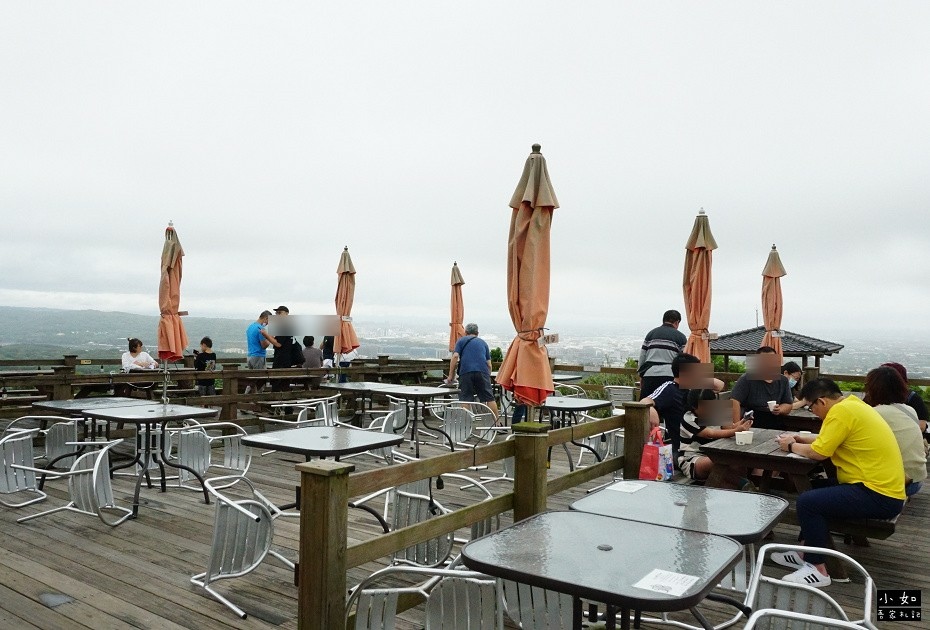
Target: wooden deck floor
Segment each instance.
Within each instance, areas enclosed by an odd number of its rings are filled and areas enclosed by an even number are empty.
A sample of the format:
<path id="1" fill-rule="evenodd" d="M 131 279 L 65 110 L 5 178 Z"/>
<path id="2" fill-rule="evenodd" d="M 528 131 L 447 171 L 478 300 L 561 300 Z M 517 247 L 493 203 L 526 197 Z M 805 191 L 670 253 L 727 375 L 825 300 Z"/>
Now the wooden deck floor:
<path id="1" fill-rule="evenodd" d="M 0 509 L 0 538 L 4 553 L 0 554 L 0 630 L 82 629 L 102 630 L 132 628 L 176 630 L 191 628 L 217 630 L 235 628 L 296 629 L 296 594 L 291 572 L 270 558 L 246 578 L 219 583 L 218 588 L 249 612 L 249 619 L 239 620 L 229 610 L 189 582 L 190 575 L 204 569 L 212 533 L 213 507 L 205 505 L 200 494 L 175 488 L 166 493 L 145 489 L 139 518 L 112 529 L 94 518 L 63 512 L 18 525 L 18 517 L 63 503 L 65 482 L 49 482 L 49 501 L 18 510 Z M 864 563 L 881 588 L 918 588 L 930 592 L 930 543 L 927 532 L 930 498 L 927 492 L 913 499 L 891 540 L 873 542 L 870 548 L 838 546 Z M 284 503 L 293 497 L 296 457 L 277 455 L 255 458 L 250 477 L 271 500 Z M 277 520 L 276 543 L 286 556 L 296 557 L 298 530 L 296 519 Z M 350 538 L 363 539 L 380 531 L 371 517 L 350 509 Z M 449 507 L 470 503 L 470 496 L 450 481 L 435 497 Z M 596 482 L 550 498 L 550 508 L 562 509 Z M 776 531 L 776 541 L 795 541 L 798 528 L 781 524 Z M 114 480 L 115 492 L 125 501 L 131 490 L 130 479 L 120 476 Z M 419 628 L 420 612 L 412 611 L 403 616 L 402 628 Z M 564 453 L 556 449 L 551 474 L 556 475 L 566 470 Z M 858 584 L 830 587 L 850 602 Z M 349 581 L 351 585 L 378 565 L 370 565 L 350 571 Z M 351 460 L 361 469 L 376 465 L 369 457 Z M 904 622 L 890 628 L 927 627 L 926 622 Z M 712 621 L 724 618 L 710 606 Z M 441 452 L 426 446 L 425 453 Z M 498 492 L 507 487 L 497 483 Z"/>

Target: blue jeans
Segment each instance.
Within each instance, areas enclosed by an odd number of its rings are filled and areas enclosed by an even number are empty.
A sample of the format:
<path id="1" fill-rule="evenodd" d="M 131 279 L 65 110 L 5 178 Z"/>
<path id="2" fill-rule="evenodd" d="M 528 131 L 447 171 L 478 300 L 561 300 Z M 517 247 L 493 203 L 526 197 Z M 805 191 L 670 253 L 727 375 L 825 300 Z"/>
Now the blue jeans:
<path id="1" fill-rule="evenodd" d="M 797 499 L 797 514 L 801 530 L 801 538 L 806 546 L 819 547 L 830 547 L 829 519 L 861 519 L 865 518 L 890 519 L 899 514 L 903 508 L 904 500 L 892 498 L 874 491 L 861 484 L 840 484 L 834 479 L 826 481 L 833 484 L 803 492 Z M 824 563 L 824 555 L 806 552 L 804 560 L 813 564 Z"/>

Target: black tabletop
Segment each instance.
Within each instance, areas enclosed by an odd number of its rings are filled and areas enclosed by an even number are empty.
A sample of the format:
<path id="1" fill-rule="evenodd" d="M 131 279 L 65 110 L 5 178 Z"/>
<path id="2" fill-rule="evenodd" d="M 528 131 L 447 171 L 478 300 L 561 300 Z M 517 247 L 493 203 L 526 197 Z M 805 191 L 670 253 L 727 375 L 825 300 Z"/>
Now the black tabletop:
<path id="1" fill-rule="evenodd" d="M 761 541 L 775 526 L 788 507 L 787 500 L 770 495 L 652 481 L 620 481 L 570 504 L 570 509 L 613 517 L 727 536 L 745 544 Z"/>
<path id="2" fill-rule="evenodd" d="M 428 399 L 441 396 L 454 395 L 458 394 L 459 390 L 455 388 L 445 387 L 420 386 L 391 385 L 377 390 L 380 393 L 407 399 Z"/>
<path id="3" fill-rule="evenodd" d="M 549 396 L 541 406 L 543 408 L 556 411 L 586 411 L 601 408 L 607 408 L 612 406 L 611 402 L 607 400 L 560 396 Z"/>
<path id="4" fill-rule="evenodd" d="M 145 406 L 160 404 L 156 401 L 124 397 L 107 397 L 82 398 L 65 400 L 51 400 L 34 402 L 32 406 L 41 410 L 72 412 L 78 413 L 88 410 L 112 407 Z"/>
<path id="5" fill-rule="evenodd" d="M 471 569 L 507 579 L 625 608 L 662 612 L 689 608 L 701 601 L 740 558 L 743 550 L 741 543 L 722 536 L 574 511 L 570 512 L 549 512 L 535 516 L 466 544 L 462 551 L 463 562 Z M 645 588 L 643 582 L 658 572 L 669 572 L 655 589 Z M 669 579 L 682 584 L 680 595 Z"/>
<path id="6" fill-rule="evenodd" d="M 218 414 L 218 409 L 169 404 L 158 404 L 143 406 L 139 405 L 135 406 L 109 407 L 84 410 L 84 414 L 92 418 L 113 421 L 139 423 L 156 422 L 173 419 L 192 419 L 212 417 Z"/>
<path id="7" fill-rule="evenodd" d="M 306 427 L 251 435 L 242 439 L 243 444 L 254 447 L 300 454 L 307 456 L 339 456 L 364 452 L 372 449 L 397 445 L 403 441 L 403 436 L 343 427 Z"/>

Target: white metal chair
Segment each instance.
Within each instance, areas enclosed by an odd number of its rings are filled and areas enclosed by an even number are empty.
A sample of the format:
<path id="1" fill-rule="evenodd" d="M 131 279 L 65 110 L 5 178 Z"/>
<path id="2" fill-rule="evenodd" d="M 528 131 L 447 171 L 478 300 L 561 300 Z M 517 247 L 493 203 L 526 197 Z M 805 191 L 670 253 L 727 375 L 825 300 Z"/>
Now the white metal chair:
<path id="1" fill-rule="evenodd" d="M 9 433 L 36 428 L 40 429 L 40 434 L 44 439 L 44 453 L 35 453 L 35 460 L 44 460 L 46 467 L 66 469 L 70 468 L 74 461 L 75 448 L 67 445 L 80 439 L 78 434 L 82 421 L 69 417 L 49 415 L 26 415 L 18 418 L 9 423 L 4 431 L 4 435 Z"/>
<path id="2" fill-rule="evenodd" d="M 189 421 L 186 426 L 167 429 L 171 442 L 177 444 L 174 454 L 175 458 L 168 463 L 178 464 L 193 470 L 203 478 L 212 469 L 229 480 L 223 485 L 213 485 L 214 489 L 222 489 L 232 486 L 247 474 L 251 463 L 252 453 L 251 448 L 243 445 L 242 440 L 248 433 L 240 426 L 231 422 L 200 423 Z M 180 487 L 200 492 L 200 485 L 190 483 L 196 477 L 189 471 L 181 468 L 177 477 L 177 482 Z M 221 457 L 213 457 L 220 449 L 216 446 L 221 446 Z M 211 434 L 217 431 L 226 431 L 226 434 Z"/>
<path id="3" fill-rule="evenodd" d="M 31 498 L 15 503 L 0 499 L 0 504 L 13 508 L 20 508 L 44 500 L 48 495 L 39 489 L 36 479 L 33 440 L 41 429 L 34 429 L 14 431 L 0 438 L 0 463 L 3 467 L 0 471 L 0 495 L 30 496 Z M 19 466 L 26 466 L 25 470 Z"/>
<path id="4" fill-rule="evenodd" d="M 587 396 L 587 392 L 581 387 L 577 385 L 561 383 L 557 383 L 554 387 L 554 395 L 565 397 L 576 397 L 583 398 Z"/>
<path id="5" fill-rule="evenodd" d="M 373 419 L 365 429 L 357 429 L 384 433 L 390 435 L 402 435 L 406 424 L 406 420 L 403 409 L 397 408 Z M 390 464 L 399 459 L 406 461 L 413 459 L 395 450 L 391 447 L 381 447 L 361 453 L 341 457 L 342 460 L 369 454 Z"/>
<path id="6" fill-rule="evenodd" d="M 500 586 L 496 580 L 477 572 L 453 569 L 432 569 L 417 567 L 389 567 L 374 573 L 359 584 L 350 594 L 346 604 L 346 628 L 354 620 L 352 627 L 356 630 L 393 630 L 396 626 L 397 606 L 401 595 L 413 595 L 425 601 L 426 630 L 498 630 L 503 629 L 502 599 Z M 426 578 L 415 585 L 373 588 L 376 583 L 390 577 L 403 578 Z"/>
<path id="7" fill-rule="evenodd" d="M 339 421 L 338 407 L 340 398 L 340 393 L 329 397 L 295 400 L 271 405 L 272 409 L 296 408 L 300 409 L 296 419 L 291 420 L 278 416 L 258 416 L 259 420 L 267 423 L 287 425 L 293 428 L 298 428 L 310 426 L 330 426 L 345 425 Z M 312 417 L 309 412 L 313 412 Z"/>
<path id="8" fill-rule="evenodd" d="M 862 565 L 843 553 L 830 549 L 805 547 L 800 545 L 768 544 L 759 549 L 745 604 L 754 610 L 774 608 L 785 611 L 835 619 L 874 630 L 875 626 L 872 621 L 876 591 L 876 587 L 871 577 Z M 840 603 L 823 590 L 804 585 L 791 583 L 762 573 L 765 558 L 775 551 L 794 551 L 800 553 L 815 551 L 819 554 L 837 558 L 860 575 L 864 583 L 862 601 L 863 617 L 851 619 Z M 794 628 L 802 628 L 803 624 L 787 626 Z M 785 628 L 784 624 L 776 623 L 774 627 Z"/>
<path id="9" fill-rule="evenodd" d="M 454 400 L 438 404 L 432 404 L 427 407 L 433 415 L 439 419 L 441 423 L 438 428 L 443 432 L 448 435 L 454 445 L 471 448 L 481 443 L 491 443 L 500 432 L 510 432 L 508 427 L 497 426 L 497 420 L 492 410 L 485 404 L 479 402 Z M 438 442 L 438 446 L 446 446 L 448 442 Z"/>
<path id="10" fill-rule="evenodd" d="M 574 630 L 572 595 L 561 593 L 507 580 L 500 580 L 503 594 L 504 609 L 508 617 L 520 628 L 526 630 L 542 629 L 549 630 Z"/>
<path id="11" fill-rule="evenodd" d="M 623 405 L 626 402 L 634 402 L 634 387 L 630 386 L 612 386 L 606 385 L 604 390 L 613 407 L 612 411 L 614 415 L 620 415 L 624 412 Z"/>
<path id="12" fill-rule="evenodd" d="M 582 443 L 593 449 L 602 460 L 608 457 L 614 457 L 623 454 L 624 434 L 624 428 L 619 428 L 582 439 Z M 582 467 L 582 462 L 586 454 L 592 454 L 585 448 L 580 448 L 575 468 Z M 579 423 L 599 420 L 585 413 L 578 413 Z"/>
<path id="13" fill-rule="evenodd" d="M 861 630 L 862 626 L 851 622 L 782 610 L 774 609 L 762 609 L 753 613 L 742 630 Z"/>
<path id="14" fill-rule="evenodd" d="M 191 577 L 190 582 L 201 587 L 243 619 L 248 615 L 216 590 L 212 585 L 216 581 L 241 577 L 251 572 L 270 554 L 293 570 L 295 564 L 271 549 L 274 533 L 274 518 L 272 510 L 277 510 L 263 496 L 255 491 L 251 483 L 243 477 L 233 479 L 219 477 L 206 480 L 205 485 L 215 499 L 215 519 L 210 554 L 206 571 Z M 218 492 L 217 487 L 225 487 L 240 480 L 252 490 L 252 499 L 232 499 Z"/>
<path id="15" fill-rule="evenodd" d="M 116 526 L 132 516 L 132 510 L 116 505 L 113 495 L 110 478 L 109 451 L 122 440 L 85 442 L 68 443 L 68 446 L 92 449 L 77 457 L 70 470 L 66 472 L 57 472 L 56 477 L 68 477 L 70 502 L 66 505 L 17 519 L 21 523 L 43 516 L 66 510 L 98 517 L 105 525 Z M 41 474 L 48 471 L 41 469 L 13 464 L 14 468 Z M 115 518 L 108 516 L 113 513 L 117 514 Z"/>
<path id="16" fill-rule="evenodd" d="M 363 509 L 374 515 L 389 532 L 422 522 L 450 511 L 433 498 L 431 477 L 377 492 L 349 503 L 350 507 Z M 392 557 L 392 563 L 425 567 L 435 567 L 446 563 L 450 558 L 454 541 L 454 532 L 448 532 L 428 540 L 395 552 Z M 441 477 L 468 481 L 470 486 L 476 486 L 484 495 L 481 500 L 487 500 L 494 497 L 482 484 L 462 475 L 454 473 L 444 473 Z M 380 515 L 368 505 L 373 500 L 381 496 L 385 497 L 384 509 Z"/>

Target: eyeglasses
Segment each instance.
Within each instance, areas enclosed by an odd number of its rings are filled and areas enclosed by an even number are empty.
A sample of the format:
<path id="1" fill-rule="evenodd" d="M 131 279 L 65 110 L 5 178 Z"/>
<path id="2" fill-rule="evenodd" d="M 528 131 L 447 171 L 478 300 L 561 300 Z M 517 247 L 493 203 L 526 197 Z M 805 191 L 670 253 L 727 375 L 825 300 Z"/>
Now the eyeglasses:
<path id="1" fill-rule="evenodd" d="M 817 404 L 818 404 L 820 399 L 818 398 L 802 408 L 805 410 L 811 412 L 813 412 L 813 407 Z"/>

